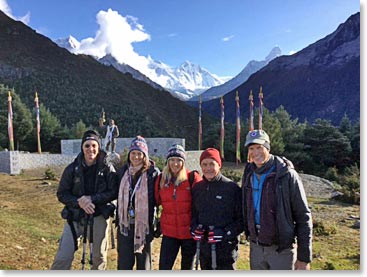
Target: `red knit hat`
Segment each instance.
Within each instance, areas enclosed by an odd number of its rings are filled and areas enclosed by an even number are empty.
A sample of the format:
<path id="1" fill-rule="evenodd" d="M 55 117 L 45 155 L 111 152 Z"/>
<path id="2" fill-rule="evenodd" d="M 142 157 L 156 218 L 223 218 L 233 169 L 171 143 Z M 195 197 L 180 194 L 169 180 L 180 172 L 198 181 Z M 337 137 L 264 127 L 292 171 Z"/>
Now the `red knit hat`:
<path id="1" fill-rule="evenodd" d="M 207 149 L 203 151 L 200 157 L 200 165 L 202 161 L 203 160 L 209 158 L 210 158 L 216 161 L 219 165 L 220 168 L 222 165 L 221 156 L 220 158 L 220 153 L 217 149 L 213 148 L 207 148 Z"/>

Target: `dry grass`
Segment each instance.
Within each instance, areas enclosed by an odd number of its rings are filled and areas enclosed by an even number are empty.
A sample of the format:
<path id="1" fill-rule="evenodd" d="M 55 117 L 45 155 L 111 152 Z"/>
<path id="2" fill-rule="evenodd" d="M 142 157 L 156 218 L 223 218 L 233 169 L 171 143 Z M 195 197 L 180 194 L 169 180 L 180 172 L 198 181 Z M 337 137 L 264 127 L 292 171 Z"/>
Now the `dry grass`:
<path id="1" fill-rule="evenodd" d="M 5 270 L 13 269 L 20 270 L 45 270 L 50 268 L 57 249 L 64 221 L 59 217 L 62 206 L 57 200 L 55 193 L 58 185 L 58 181 L 49 181 L 50 185 L 44 184 L 43 175 L 46 169 L 27 171 L 18 176 L 0 175 L 0 269 Z M 360 270 L 360 230 L 352 227 L 355 221 L 351 216 L 359 217 L 360 207 L 356 205 L 347 205 L 322 199 L 310 199 L 310 204 L 313 213 L 314 221 L 326 231 L 323 235 L 314 236 L 314 242 L 313 246 L 314 258 L 311 268 L 315 270 L 324 269 L 335 269 Z M 249 269 L 248 258 L 248 245 L 240 244 L 239 257 L 237 268 L 245 270 Z M 158 270 L 160 239 L 155 239 L 153 243 L 153 269 Z M 116 249 L 109 249 L 108 270 L 116 270 Z M 81 249 L 79 249 L 74 260 L 73 269 L 81 269 L 80 261 Z M 60 176 L 63 168 L 54 168 L 56 175 Z M 179 269 L 180 258 L 178 258 L 174 268 Z M 232 165 L 233 170 L 243 170 Z"/>

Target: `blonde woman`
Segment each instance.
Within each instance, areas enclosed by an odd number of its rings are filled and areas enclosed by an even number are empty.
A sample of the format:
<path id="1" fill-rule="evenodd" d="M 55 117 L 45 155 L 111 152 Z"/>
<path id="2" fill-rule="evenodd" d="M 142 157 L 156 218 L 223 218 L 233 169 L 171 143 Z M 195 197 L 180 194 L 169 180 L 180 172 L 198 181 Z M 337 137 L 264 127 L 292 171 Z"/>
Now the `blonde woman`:
<path id="1" fill-rule="evenodd" d="M 161 205 L 162 207 L 160 222 L 161 226 L 161 231 L 163 235 L 160 253 L 159 270 L 170 270 L 173 266 L 179 251 L 181 248 L 181 270 L 188 270 L 193 269 L 193 265 L 196 248 L 196 245 L 190 233 L 191 211 L 191 188 L 197 182 L 201 180 L 201 176 L 195 171 L 190 172 L 186 169 L 185 164 L 186 154 L 184 148 L 180 145 L 173 145 L 168 151 L 166 164 L 162 172 L 155 182 L 155 195 L 157 206 Z"/>

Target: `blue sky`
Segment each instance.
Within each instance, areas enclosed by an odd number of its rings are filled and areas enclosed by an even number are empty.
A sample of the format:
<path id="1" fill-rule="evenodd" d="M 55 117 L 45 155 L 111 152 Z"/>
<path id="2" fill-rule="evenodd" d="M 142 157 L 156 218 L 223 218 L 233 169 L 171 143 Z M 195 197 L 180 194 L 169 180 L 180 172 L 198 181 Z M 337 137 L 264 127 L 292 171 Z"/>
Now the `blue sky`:
<path id="1" fill-rule="evenodd" d="M 137 64 L 147 57 L 160 61 L 172 67 L 178 66 L 186 60 L 198 64 L 219 76 L 236 76 L 250 60 L 263 60 L 274 46 L 279 46 L 284 54 L 290 54 L 300 50 L 331 33 L 352 14 L 360 11 L 360 2 L 355 0 L 323 0 L 319 1 L 305 0 L 265 0 L 261 1 L 247 0 L 84 0 L 64 0 L 60 1 L 42 0 L 0 0 L 0 9 L 5 10 L 16 19 L 21 20 L 38 32 L 52 39 L 63 38 L 71 35 L 79 41 L 89 42 L 88 47 L 93 44 L 93 52 L 102 45 L 110 44 L 111 51 L 120 51 L 121 59 L 135 59 Z M 98 35 L 98 43 L 93 43 Z M 100 14 L 98 24 L 96 17 Z"/>

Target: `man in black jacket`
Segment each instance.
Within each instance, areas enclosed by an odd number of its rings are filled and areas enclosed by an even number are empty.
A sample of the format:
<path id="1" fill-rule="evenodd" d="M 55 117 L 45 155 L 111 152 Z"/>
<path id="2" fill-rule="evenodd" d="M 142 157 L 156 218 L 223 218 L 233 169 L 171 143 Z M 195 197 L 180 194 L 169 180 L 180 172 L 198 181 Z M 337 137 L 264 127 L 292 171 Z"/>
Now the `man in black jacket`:
<path id="1" fill-rule="evenodd" d="M 107 263 L 107 238 L 108 220 L 114 213 L 114 206 L 111 202 L 116 198 L 118 188 L 117 181 L 117 177 L 114 167 L 105 163 L 106 153 L 100 149 L 99 138 L 99 134 L 93 130 L 89 130 L 84 133 L 81 146 L 81 151 L 74 161 L 66 167 L 62 175 L 57 192 L 58 200 L 65 205 L 61 216 L 68 221 L 65 224 L 58 251 L 53 262 L 51 269 L 61 269 L 66 270 L 71 268 L 74 257 L 74 253 L 78 247 L 78 239 L 82 236 L 88 239 L 92 248 L 89 252 L 93 253 L 91 263 L 91 269 L 106 269 Z M 85 261 L 82 260 L 83 267 Z"/>
<path id="2" fill-rule="evenodd" d="M 256 270 L 277 270 L 310 269 L 310 264 L 312 257 L 312 218 L 301 179 L 295 170 L 292 163 L 287 159 L 270 154 L 270 140 L 268 134 L 263 130 L 253 130 L 248 133 L 245 145 L 248 149 L 249 161 L 245 168 L 242 182 L 243 202 L 243 211 L 246 237 L 250 242 L 250 268 Z"/>
<path id="3" fill-rule="evenodd" d="M 241 205 L 241 188 L 235 183 L 221 174 L 220 169 L 222 164 L 218 149 L 208 148 L 200 155 L 200 164 L 203 174 L 203 180 L 197 183 L 192 190 L 192 204 L 193 208 L 192 213 L 191 231 L 194 239 L 200 244 L 200 266 L 202 270 L 214 269 L 223 270 L 230 270 L 235 269 L 235 264 L 238 254 L 238 235 L 242 232 L 243 228 Z"/>

